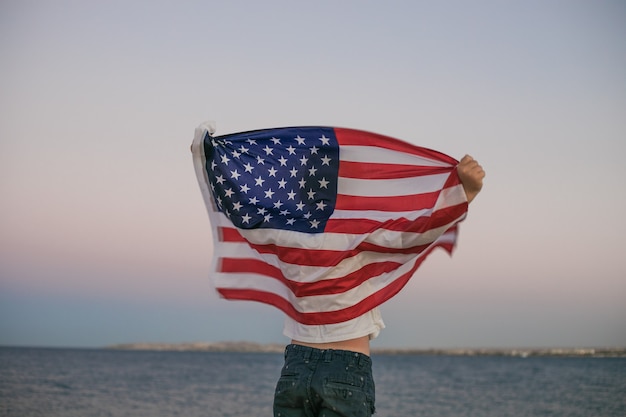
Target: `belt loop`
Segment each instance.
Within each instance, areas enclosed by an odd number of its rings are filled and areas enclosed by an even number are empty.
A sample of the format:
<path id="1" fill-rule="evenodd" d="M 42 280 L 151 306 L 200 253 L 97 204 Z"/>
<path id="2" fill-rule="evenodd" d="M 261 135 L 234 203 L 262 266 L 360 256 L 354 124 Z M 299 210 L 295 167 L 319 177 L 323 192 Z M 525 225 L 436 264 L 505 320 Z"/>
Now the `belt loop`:
<path id="1" fill-rule="evenodd" d="M 302 349 L 303 353 L 304 353 L 303 357 L 305 361 L 309 361 L 311 357 L 312 349 L 310 348 L 306 348 L 308 349 Z"/>
<path id="2" fill-rule="evenodd" d="M 324 361 L 327 363 L 331 362 L 333 354 L 333 351 L 330 349 L 328 349 L 324 351 Z"/>

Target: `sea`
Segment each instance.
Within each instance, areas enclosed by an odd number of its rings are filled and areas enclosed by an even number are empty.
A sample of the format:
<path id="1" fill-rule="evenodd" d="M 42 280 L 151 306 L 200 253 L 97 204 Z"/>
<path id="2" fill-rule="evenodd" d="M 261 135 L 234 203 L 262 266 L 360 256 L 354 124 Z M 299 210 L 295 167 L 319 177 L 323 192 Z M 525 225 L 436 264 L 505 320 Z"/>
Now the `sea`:
<path id="1" fill-rule="evenodd" d="M 19 348 L 0 347 L 0 416 L 129 417 L 137 416 L 236 417 L 272 416 L 273 391 L 282 365 L 282 354 L 273 353 L 174 352 L 85 349 Z M 377 416 L 468 417 L 544 416 L 583 417 L 626 417 L 626 358 L 469 356 L 373 354 Z"/>

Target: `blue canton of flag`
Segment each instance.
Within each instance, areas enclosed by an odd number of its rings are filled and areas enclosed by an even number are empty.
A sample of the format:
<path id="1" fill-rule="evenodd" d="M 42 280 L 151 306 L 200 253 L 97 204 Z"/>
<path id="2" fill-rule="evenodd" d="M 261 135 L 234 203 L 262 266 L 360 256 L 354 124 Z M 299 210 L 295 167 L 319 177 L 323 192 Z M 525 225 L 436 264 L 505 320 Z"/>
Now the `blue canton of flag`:
<path id="1" fill-rule="evenodd" d="M 322 233 L 328 219 L 335 207 L 339 161 L 339 148 L 333 128 L 303 127 L 254 131 L 214 137 L 205 142 L 206 168 L 212 193 L 218 209 L 227 216 L 236 227 L 244 229 L 265 228 L 289 230 L 310 233 Z"/>

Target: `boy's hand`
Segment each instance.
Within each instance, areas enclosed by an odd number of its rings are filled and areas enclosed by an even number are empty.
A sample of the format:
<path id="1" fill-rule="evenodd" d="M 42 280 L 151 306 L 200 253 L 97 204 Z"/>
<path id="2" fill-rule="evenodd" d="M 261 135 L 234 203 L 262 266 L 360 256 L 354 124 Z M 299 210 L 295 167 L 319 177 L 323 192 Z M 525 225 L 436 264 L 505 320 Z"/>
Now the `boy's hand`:
<path id="1" fill-rule="evenodd" d="M 457 170 L 468 200 L 468 202 L 471 202 L 481 190 L 483 185 L 483 179 L 485 176 L 485 172 L 480 164 L 469 155 L 465 155 L 457 166 Z"/>

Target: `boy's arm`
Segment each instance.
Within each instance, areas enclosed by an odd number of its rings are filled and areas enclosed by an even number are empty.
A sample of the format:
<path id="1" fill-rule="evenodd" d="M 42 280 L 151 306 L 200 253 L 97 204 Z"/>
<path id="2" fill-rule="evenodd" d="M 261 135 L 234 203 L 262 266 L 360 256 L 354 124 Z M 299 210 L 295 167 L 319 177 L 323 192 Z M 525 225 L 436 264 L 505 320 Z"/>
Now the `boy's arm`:
<path id="1" fill-rule="evenodd" d="M 468 202 L 471 202 L 481 190 L 483 185 L 483 179 L 485 176 L 485 172 L 480 164 L 469 155 L 465 155 L 457 166 L 457 170 L 468 200 Z"/>

